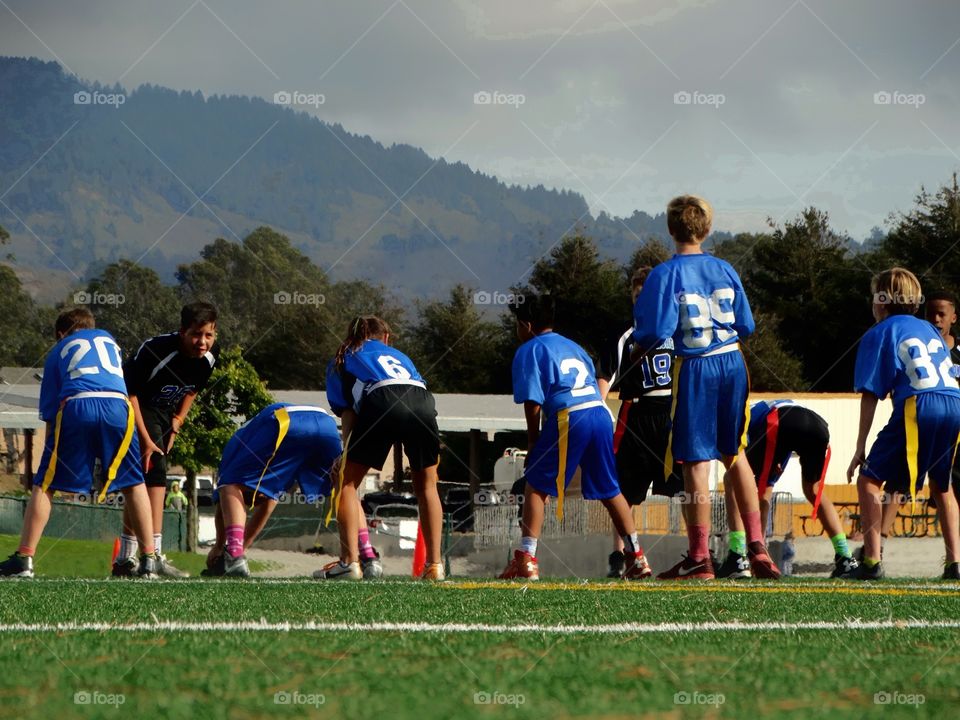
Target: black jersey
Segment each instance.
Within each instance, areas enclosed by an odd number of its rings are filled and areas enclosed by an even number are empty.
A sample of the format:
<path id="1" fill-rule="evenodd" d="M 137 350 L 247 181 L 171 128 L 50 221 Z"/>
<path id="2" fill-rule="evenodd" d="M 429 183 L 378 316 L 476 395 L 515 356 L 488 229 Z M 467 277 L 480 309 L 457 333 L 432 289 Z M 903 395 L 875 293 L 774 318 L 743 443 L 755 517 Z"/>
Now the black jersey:
<path id="1" fill-rule="evenodd" d="M 180 334 L 175 332 L 154 337 L 144 342 L 137 351 L 123 366 L 124 375 L 129 395 L 136 396 L 142 408 L 146 407 L 165 413 L 175 412 L 184 396 L 201 391 L 207 383 L 219 354 L 219 347 L 216 343 L 202 358 L 192 358 L 180 352 Z"/>
<path id="2" fill-rule="evenodd" d="M 955 367 L 953 376 L 956 377 L 960 374 L 960 363 L 960 340 L 954 335 L 954 347 L 950 351 L 950 357 Z"/>
<path id="3" fill-rule="evenodd" d="M 673 342 L 670 337 L 659 347 L 649 351 L 635 363 L 631 362 L 630 356 L 633 344 L 632 335 L 634 329 L 630 328 L 614 341 L 607 343 L 603 354 L 600 359 L 597 376 L 610 382 L 610 390 L 618 392 L 622 400 L 653 399 L 659 397 L 670 398 L 672 390 Z"/>

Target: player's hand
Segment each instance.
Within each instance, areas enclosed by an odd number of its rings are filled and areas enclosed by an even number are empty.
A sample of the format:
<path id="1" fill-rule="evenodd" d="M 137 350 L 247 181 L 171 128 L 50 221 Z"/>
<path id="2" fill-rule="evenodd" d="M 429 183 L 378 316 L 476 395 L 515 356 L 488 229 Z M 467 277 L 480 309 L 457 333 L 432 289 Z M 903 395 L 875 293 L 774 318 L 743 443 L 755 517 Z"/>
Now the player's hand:
<path id="1" fill-rule="evenodd" d="M 330 468 L 329 472 L 330 478 L 339 478 L 340 469 L 342 462 L 343 457 L 341 453 L 333 462 Z"/>
<path id="2" fill-rule="evenodd" d="M 150 438 L 145 439 L 141 438 L 141 451 L 144 470 L 145 472 L 149 472 L 152 463 L 151 461 L 151 457 L 155 452 L 161 455 L 165 455 L 164 451 Z"/>
<path id="3" fill-rule="evenodd" d="M 859 449 L 855 452 L 847 471 L 847 480 L 848 484 L 852 482 L 854 474 L 865 462 L 865 454 L 864 450 Z"/>
<path id="4" fill-rule="evenodd" d="M 171 429 L 167 443 L 166 452 L 169 453 L 173 445 L 177 435 L 183 427 L 184 421 L 179 416 L 174 415 L 171 420 Z"/>
<path id="5" fill-rule="evenodd" d="M 224 553 L 224 548 L 221 546 L 214 545 L 208 553 L 206 560 L 206 565 L 208 569 L 212 569 L 218 559 Z"/>

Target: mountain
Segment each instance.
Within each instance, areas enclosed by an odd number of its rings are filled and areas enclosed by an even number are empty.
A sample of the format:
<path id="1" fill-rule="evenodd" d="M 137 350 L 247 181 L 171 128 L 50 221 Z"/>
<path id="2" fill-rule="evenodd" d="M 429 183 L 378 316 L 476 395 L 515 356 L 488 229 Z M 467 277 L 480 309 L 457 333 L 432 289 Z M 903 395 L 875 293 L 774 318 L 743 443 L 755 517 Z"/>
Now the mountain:
<path id="1" fill-rule="evenodd" d="M 80 80 L 51 61 L 0 57 L 0 188 L 7 189 L 0 197 L 0 221 L 12 234 L 6 249 L 14 254 L 18 271 L 33 294 L 58 296 L 111 261 L 126 257 L 151 267 L 170 281 L 178 264 L 195 260 L 201 248 L 219 236 L 234 241 L 265 224 L 287 235 L 295 245 L 336 279 L 361 278 L 384 282 L 402 297 L 439 295 L 456 282 L 500 290 L 520 280 L 521 274 L 565 233 L 576 227 L 595 238 L 606 255 L 622 261 L 650 234 L 666 237 L 665 216 L 635 212 L 630 218 L 592 217 L 584 198 L 574 192 L 507 185 L 464 164 L 431 158 L 419 148 L 401 144 L 388 146 L 285 106 L 250 97 L 212 96 L 145 85 L 130 91 Z"/>

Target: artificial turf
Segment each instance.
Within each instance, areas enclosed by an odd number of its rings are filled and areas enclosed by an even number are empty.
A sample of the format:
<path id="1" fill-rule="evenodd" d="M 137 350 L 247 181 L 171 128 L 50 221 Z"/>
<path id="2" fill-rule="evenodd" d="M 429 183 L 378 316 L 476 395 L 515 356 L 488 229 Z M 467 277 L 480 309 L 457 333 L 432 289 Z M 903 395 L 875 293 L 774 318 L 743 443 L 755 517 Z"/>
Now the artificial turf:
<path id="1" fill-rule="evenodd" d="M 685 584 L 564 583 L 450 582 L 432 586 L 407 580 L 349 583 L 200 580 L 163 582 L 49 579 L 0 582 L 0 714 L 12 717 L 103 717 L 248 718 L 259 717 L 401 718 L 734 717 L 951 717 L 960 703 L 956 669 L 960 658 L 960 630 L 942 628 L 811 630 L 573 633 L 426 630 L 416 631 L 370 630 L 370 622 L 479 623 L 500 626 L 610 625 L 616 623 L 895 620 L 957 620 L 960 616 L 960 585 L 898 580 L 867 585 L 821 581 L 740 584 L 689 582 Z M 223 621 L 359 623 L 353 630 L 230 631 L 10 629 L 19 623 Z"/>

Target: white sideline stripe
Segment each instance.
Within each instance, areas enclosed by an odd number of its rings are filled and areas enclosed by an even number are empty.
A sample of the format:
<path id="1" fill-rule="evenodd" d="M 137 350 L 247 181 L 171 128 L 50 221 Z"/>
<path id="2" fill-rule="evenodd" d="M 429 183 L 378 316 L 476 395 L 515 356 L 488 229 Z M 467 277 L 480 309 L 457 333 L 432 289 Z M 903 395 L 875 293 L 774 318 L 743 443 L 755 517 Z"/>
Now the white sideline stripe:
<path id="1" fill-rule="evenodd" d="M 270 623 L 265 621 L 229 622 L 192 622 L 170 621 L 127 623 L 89 622 L 0 624 L 0 633 L 39 632 L 52 632 L 163 631 L 205 633 L 210 632 L 295 632 L 310 631 L 333 632 L 393 632 L 458 634 L 463 633 L 518 634 L 532 633 L 558 635 L 590 634 L 597 635 L 622 634 L 697 633 L 759 631 L 831 630 L 852 630 L 960 629 L 960 620 L 921 620 L 917 619 L 870 621 L 852 619 L 844 621 L 774 622 L 744 623 L 739 622 L 663 623 L 626 623 L 599 625 L 541 625 L 537 624 L 497 625 L 492 624 L 383 622 L 361 623 L 326 622 Z"/>

